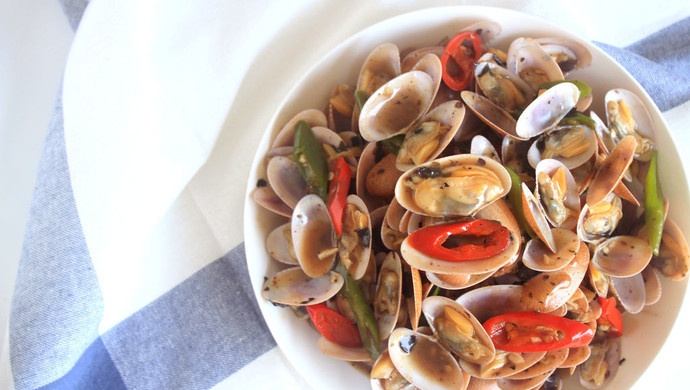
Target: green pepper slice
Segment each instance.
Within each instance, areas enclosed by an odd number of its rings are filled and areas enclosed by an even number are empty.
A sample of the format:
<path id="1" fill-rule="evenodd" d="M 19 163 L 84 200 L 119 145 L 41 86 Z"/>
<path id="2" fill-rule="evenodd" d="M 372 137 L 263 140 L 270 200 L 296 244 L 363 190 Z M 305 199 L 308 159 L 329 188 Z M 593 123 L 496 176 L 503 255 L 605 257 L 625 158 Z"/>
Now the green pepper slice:
<path id="1" fill-rule="evenodd" d="M 334 270 L 343 276 L 345 283 L 340 291 L 349 303 L 353 312 L 363 345 L 374 362 L 381 355 L 380 341 L 378 331 L 378 325 L 371 307 L 366 301 L 363 293 L 359 285 L 351 276 L 342 264 L 339 261 Z"/>
<path id="2" fill-rule="evenodd" d="M 577 87 L 580 92 L 580 97 L 584 97 L 591 94 L 591 87 L 585 83 L 579 80 L 569 79 L 571 80 L 562 80 L 550 81 L 543 84 L 539 86 L 537 90 L 548 89 L 558 84 L 565 82 L 569 82 L 573 84 Z"/>
<path id="3" fill-rule="evenodd" d="M 662 236 L 665 216 L 663 197 L 659 180 L 658 180 L 657 157 L 657 151 L 653 151 L 645 183 L 645 199 L 644 203 L 645 209 L 645 222 L 650 246 L 654 254 L 658 256 Z"/>
<path id="4" fill-rule="evenodd" d="M 294 146 L 293 155 L 298 165 L 300 171 L 308 186 L 310 186 L 313 192 L 318 195 L 326 202 L 328 201 L 328 166 L 321 145 L 314 135 L 309 124 L 305 121 L 301 119 L 296 126 L 294 138 Z"/>
<path id="5" fill-rule="evenodd" d="M 522 229 L 528 233 L 531 238 L 537 238 L 536 234 L 527 222 L 522 205 L 522 182 L 518 175 L 513 170 L 506 166 L 504 166 L 511 178 L 511 188 L 508 195 L 508 198 L 516 218 Z"/>

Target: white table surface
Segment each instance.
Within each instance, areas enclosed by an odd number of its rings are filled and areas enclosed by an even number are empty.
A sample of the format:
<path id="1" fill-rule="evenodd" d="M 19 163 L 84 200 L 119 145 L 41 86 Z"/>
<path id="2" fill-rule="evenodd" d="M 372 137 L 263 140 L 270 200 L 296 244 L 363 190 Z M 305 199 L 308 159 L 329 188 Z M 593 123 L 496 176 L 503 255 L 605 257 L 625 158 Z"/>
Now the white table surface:
<path id="1" fill-rule="evenodd" d="M 61 80 L 73 33 L 57 1 L 20 0 L 0 0 L 0 184 L 4 190 L 0 192 L 0 286 L 0 352 L 7 347 L 7 320 L 16 273 L 38 165 L 54 102 Z M 600 40 L 610 44 L 624 46 L 690 14 L 688 7 L 682 0 L 664 3 L 663 10 L 658 2 L 644 2 L 645 9 L 626 2 L 616 1 L 600 6 L 603 14 L 588 20 L 592 23 L 574 24 L 564 27 L 586 38 Z M 680 359 L 685 360 L 687 343 L 669 343 L 664 346 L 658 357 L 636 385 L 634 389 L 665 388 L 683 388 L 682 376 L 667 374 L 664 363 Z M 639 23 L 634 30 L 628 26 L 637 23 L 633 20 L 628 22 L 625 28 L 621 25 L 604 27 L 595 21 L 624 4 L 637 9 L 639 15 L 657 13 L 658 17 L 649 23 Z M 681 331 L 690 327 L 690 305 L 686 298 L 684 307 L 671 335 L 672 339 L 686 340 Z M 493 1 L 489 3 L 522 9 L 539 16 L 549 13 L 534 2 Z M 664 115 L 672 128 L 682 124 L 674 122 L 681 116 L 687 117 L 689 109 L 687 104 Z M 686 134 L 679 140 L 690 146 L 690 137 Z"/>

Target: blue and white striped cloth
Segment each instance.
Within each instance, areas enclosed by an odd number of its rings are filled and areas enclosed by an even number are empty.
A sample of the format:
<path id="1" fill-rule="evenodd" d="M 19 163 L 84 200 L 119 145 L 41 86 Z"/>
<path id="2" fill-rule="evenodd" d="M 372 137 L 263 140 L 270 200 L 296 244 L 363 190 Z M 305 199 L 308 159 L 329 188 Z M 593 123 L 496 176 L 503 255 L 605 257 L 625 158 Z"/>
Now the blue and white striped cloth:
<path id="1" fill-rule="evenodd" d="M 160 289 L 146 290 L 147 280 L 105 280 L 104 266 L 95 259 L 85 234 L 82 203 L 90 200 L 75 198 L 65 119 L 62 89 L 58 96 L 40 164 L 9 320 L 9 360 L 12 378 L 5 381 L 20 389 L 48 388 L 65 389 L 204 389 L 218 386 L 236 387 L 247 378 L 239 374 L 259 361 L 269 373 L 244 387 L 274 388 L 302 388 L 303 384 L 276 353 L 276 345 L 259 311 L 249 280 L 243 246 L 236 235 L 234 247 L 218 244 L 224 255 L 202 260 L 178 274 L 179 282 Z M 596 43 L 624 65 L 643 86 L 664 112 L 690 101 L 690 19 L 685 19 L 627 47 L 619 48 L 602 43 Z M 108 303 L 119 290 L 125 296 L 139 297 L 138 290 L 151 297 L 145 304 L 137 303 L 108 317 Z M 77 28 L 85 7 L 102 5 L 81 0 L 61 0 L 72 25 Z M 243 199 L 245 182 L 240 182 L 226 195 L 235 200 Z M 163 264 L 150 269 L 175 268 L 178 264 Z M 242 229 L 239 214 L 236 221 L 224 221 Z M 84 19 L 103 15 L 87 10 Z M 231 112 L 241 106 L 242 102 L 234 102 Z M 188 186 L 182 188 L 179 197 L 185 197 Z M 253 151 L 247 150 L 242 158 L 251 157 Z M 248 162 L 238 162 L 238 167 L 247 167 Z M 197 194 L 195 199 L 202 202 L 203 196 Z M 167 239 L 175 241 L 174 231 Z M 174 222 L 185 221 L 176 216 Z"/>

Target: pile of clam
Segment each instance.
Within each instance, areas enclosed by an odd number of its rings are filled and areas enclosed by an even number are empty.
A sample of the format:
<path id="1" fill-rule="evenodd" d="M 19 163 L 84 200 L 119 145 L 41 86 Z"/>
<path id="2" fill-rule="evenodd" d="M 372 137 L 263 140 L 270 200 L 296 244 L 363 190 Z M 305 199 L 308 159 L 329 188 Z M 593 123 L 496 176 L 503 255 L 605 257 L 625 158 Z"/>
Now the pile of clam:
<path id="1" fill-rule="evenodd" d="M 450 89 L 442 79 L 444 44 L 401 51 L 391 42 L 375 48 L 363 63 L 356 85 L 337 84 L 324 108 L 300 111 L 278 132 L 266 157 L 266 174 L 252 194 L 257 203 L 287 219 L 266 237 L 267 253 L 285 266 L 274 275 L 268 275 L 262 291 L 265 299 L 289 307 L 306 318 L 306 305 L 324 304 L 354 324 L 362 320 L 343 291 L 350 277 L 361 291 L 361 298 L 375 318 L 379 344 L 375 348 L 344 346 L 322 336 L 317 346 L 328 356 L 351 362 L 369 372 L 372 388 L 379 389 L 559 389 L 563 377 L 577 373 L 584 388 L 600 388 L 614 377 L 621 358 L 621 339 L 602 318 L 602 299 L 615 298 L 615 309 L 628 316 L 661 299 L 661 276 L 677 281 L 687 276 L 690 255 L 682 232 L 667 215 L 668 202 L 660 201 L 661 219 L 655 234 L 648 226 L 650 218 L 645 209 L 646 190 L 655 144 L 654 126 L 642 101 L 628 90 L 616 89 L 606 92 L 601 118 L 591 109 L 592 91 L 580 81 L 566 81 L 571 70 L 591 66 L 591 55 L 583 45 L 563 38 L 518 38 L 502 50 L 490 45 L 502 29 L 494 22 L 481 22 L 464 29 L 478 32 L 484 47 L 469 86 L 461 92 Z M 546 351 L 514 352 L 499 350 L 483 325 L 491 317 L 514 312 L 547 313 L 585 324 L 596 334 L 589 344 Z M 302 172 L 294 155 L 296 126 L 306 123 L 319 143 L 332 181 L 335 160 L 343 156 L 352 176 L 342 212 L 342 225 L 337 233 L 328 204 Z M 493 245 L 484 233 L 449 233 L 445 235 L 459 247 L 480 247 L 482 254 L 457 261 L 430 254 L 428 237 L 413 234 L 431 227 L 466 226 L 478 220 L 505 237 L 502 245 Z M 661 237 L 657 255 L 650 244 L 650 232 Z"/>

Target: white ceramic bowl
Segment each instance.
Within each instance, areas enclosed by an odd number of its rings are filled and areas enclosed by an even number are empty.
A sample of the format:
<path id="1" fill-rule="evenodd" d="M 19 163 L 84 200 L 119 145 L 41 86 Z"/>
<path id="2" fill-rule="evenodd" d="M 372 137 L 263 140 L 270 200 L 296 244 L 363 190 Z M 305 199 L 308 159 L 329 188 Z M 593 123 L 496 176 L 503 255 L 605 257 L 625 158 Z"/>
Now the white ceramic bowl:
<path id="1" fill-rule="evenodd" d="M 490 45 L 505 50 L 511 41 L 518 37 L 562 36 L 580 41 L 588 47 L 594 57 L 591 67 L 573 72 L 571 77 L 583 80 L 593 88 L 594 99 L 591 107 L 604 119 L 603 96 L 611 88 L 624 88 L 635 92 L 647 105 L 657 130 L 656 137 L 660 155 L 660 175 L 665 196 L 670 200 L 672 216 L 687 236 L 690 231 L 690 201 L 687 182 L 679 157 L 661 113 L 638 83 L 616 62 L 597 47 L 539 18 L 504 9 L 481 7 L 460 6 L 454 7 L 432 8 L 401 15 L 376 24 L 356 34 L 335 48 L 309 71 L 294 87 L 283 101 L 260 142 L 249 177 L 245 211 L 245 246 L 250 276 L 260 309 L 277 343 L 288 359 L 309 384 L 316 389 L 370 389 L 369 378 L 357 371 L 347 363 L 324 356 L 317 348 L 318 333 L 305 322 L 296 318 L 290 310 L 277 307 L 262 299 L 260 290 L 264 279 L 280 269 L 276 262 L 270 259 L 264 244 L 266 236 L 271 229 L 286 220 L 258 207 L 251 198 L 250 192 L 259 178 L 265 177 L 265 156 L 271 140 L 287 120 L 300 111 L 309 108 L 322 108 L 334 85 L 345 82 L 354 85 L 363 60 L 373 48 L 384 42 L 393 42 L 402 49 L 428 46 L 456 33 L 465 26 L 480 20 L 492 20 L 501 24 L 503 31 Z M 663 292 L 661 301 L 638 314 L 625 316 L 622 356 L 626 359 L 615 378 L 609 385 L 609 389 L 629 389 L 652 361 L 666 339 L 678 313 L 687 283 L 663 280 Z M 569 380 L 566 388 L 579 388 L 577 381 Z"/>

